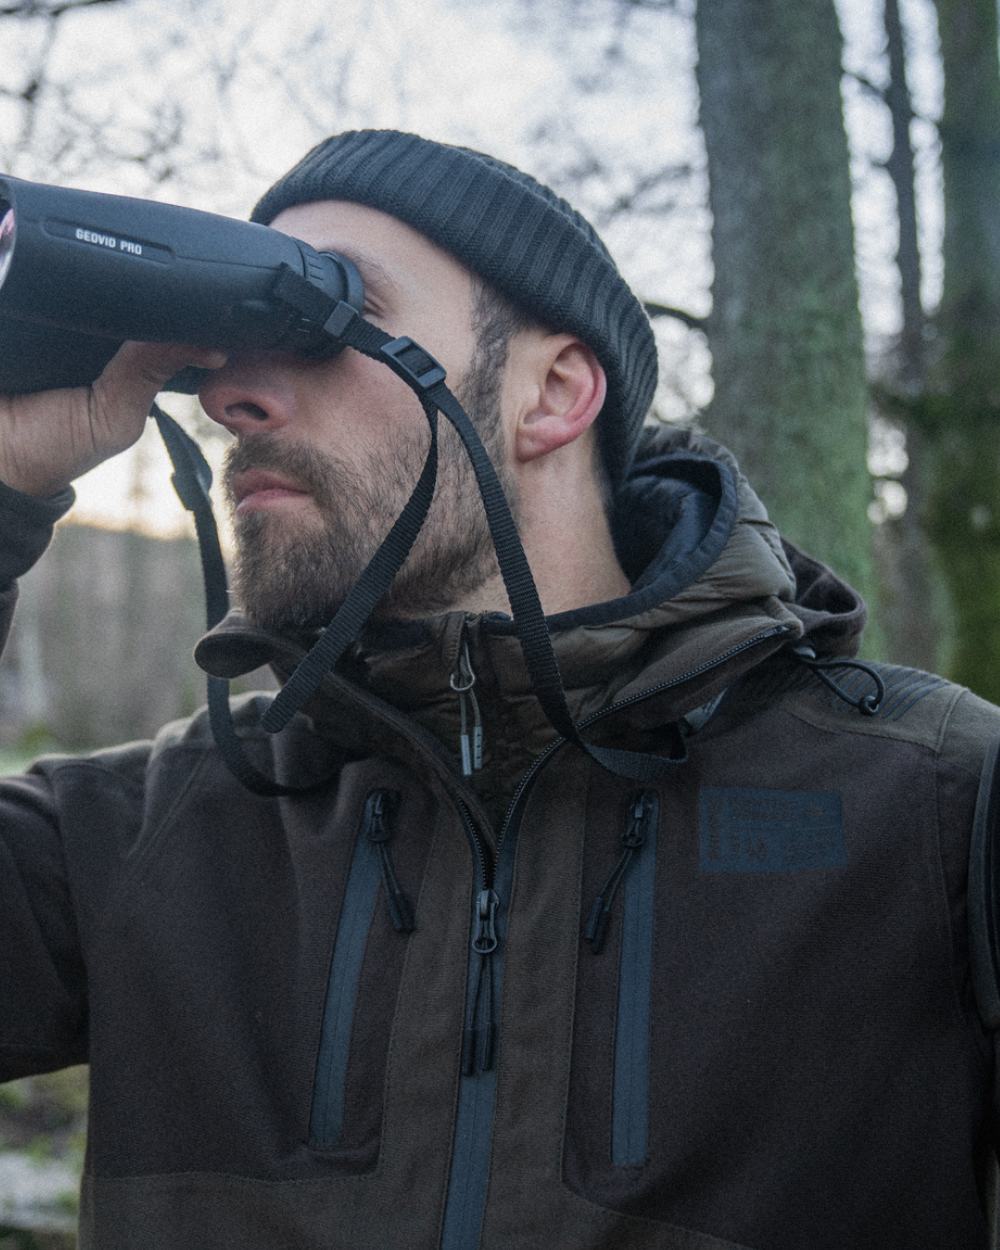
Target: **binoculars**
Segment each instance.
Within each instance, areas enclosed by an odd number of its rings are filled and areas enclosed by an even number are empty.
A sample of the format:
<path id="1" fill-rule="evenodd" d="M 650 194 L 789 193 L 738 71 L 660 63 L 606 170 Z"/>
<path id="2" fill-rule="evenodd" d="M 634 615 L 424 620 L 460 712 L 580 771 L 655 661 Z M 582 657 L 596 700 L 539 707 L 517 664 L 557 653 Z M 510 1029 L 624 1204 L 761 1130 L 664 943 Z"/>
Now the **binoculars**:
<path id="1" fill-rule="evenodd" d="M 268 227 L 196 210 L 129 197 L 74 190 L 0 176 L 0 395 L 90 384 L 124 340 L 175 342 L 225 349 L 280 349 L 327 357 L 341 349 L 323 323 L 332 304 L 343 302 L 360 314 L 364 301 L 363 280 L 348 257 L 314 250 L 302 242 Z M 189 368 L 170 381 L 165 389 L 193 393 L 204 372 Z M 300 296 L 305 282 L 317 293 L 314 311 Z M 292 301 L 284 296 L 291 275 L 300 295 Z"/>

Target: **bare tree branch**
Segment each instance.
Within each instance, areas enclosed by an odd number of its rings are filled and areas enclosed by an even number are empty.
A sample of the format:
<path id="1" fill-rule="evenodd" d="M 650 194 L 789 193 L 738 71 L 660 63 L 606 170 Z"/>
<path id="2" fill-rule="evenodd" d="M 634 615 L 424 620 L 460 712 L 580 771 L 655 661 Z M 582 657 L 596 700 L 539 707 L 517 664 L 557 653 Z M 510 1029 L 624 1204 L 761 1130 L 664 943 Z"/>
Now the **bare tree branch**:
<path id="1" fill-rule="evenodd" d="M 18 3 L 0 6 L 0 18 L 8 17 L 19 18 L 58 18 L 71 11 L 101 5 L 122 3 L 124 0 L 58 0 L 51 4 L 40 3 L 39 0 L 22 0 Z"/>
<path id="2" fill-rule="evenodd" d="M 46 22 L 44 29 L 44 36 L 33 67 L 28 74 L 27 80 L 19 91 L 9 91 L 10 97 L 18 99 L 23 106 L 22 124 L 17 146 L 21 150 L 27 150 L 31 143 L 35 132 L 41 99 L 46 85 L 47 72 L 58 32 L 58 23 L 54 18 Z"/>
<path id="3" fill-rule="evenodd" d="M 689 164 L 684 163 L 659 168 L 646 174 L 635 174 L 633 186 L 627 191 L 621 192 L 595 215 L 596 224 L 601 228 L 605 227 L 617 216 L 624 213 L 646 211 L 652 208 L 658 211 L 663 211 L 673 206 L 670 196 L 666 196 L 663 202 L 651 202 L 650 197 L 651 193 L 689 179 L 693 171 Z M 599 165 L 594 172 L 600 172 Z"/>
<path id="4" fill-rule="evenodd" d="M 859 71 L 845 70 L 845 76 L 854 81 L 865 90 L 865 92 L 871 95 L 882 103 L 886 103 L 886 89 L 880 87 Z"/>
<path id="5" fill-rule="evenodd" d="M 706 327 L 706 318 L 696 316 L 684 310 L 657 302 L 644 301 L 643 306 L 650 318 L 669 317 L 680 321 L 689 328 L 704 331 Z"/>

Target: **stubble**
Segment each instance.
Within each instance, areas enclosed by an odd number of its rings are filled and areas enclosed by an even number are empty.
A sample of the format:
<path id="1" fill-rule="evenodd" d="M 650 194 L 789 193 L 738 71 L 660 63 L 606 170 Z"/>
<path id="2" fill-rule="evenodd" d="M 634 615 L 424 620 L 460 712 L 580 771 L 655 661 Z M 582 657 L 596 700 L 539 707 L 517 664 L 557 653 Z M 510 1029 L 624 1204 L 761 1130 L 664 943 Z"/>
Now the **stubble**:
<path id="1" fill-rule="evenodd" d="M 312 446 L 278 440 L 264 433 L 245 435 L 227 454 L 223 480 L 231 506 L 235 506 L 233 478 L 252 467 L 281 473 L 311 495 L 314 508 L 289 511 L 253 510 L 233 516 L 237 549 L 232 581 L 236 600 L 255 623 L 271 632 L 301 634 L 328 625 L 401 512 L 419 476 L 429 442 L 429 430 L 414 399 L 414 418 L 392 446 L 373 452 L 362 467 Z M 496 558 L 475 476 L 458 434 L 443 417 L 439 417 L 439 461 L 435 494 L 426 521 L 405 562 L 374 614 L 380 618 L 416 618 L 447 610 L 474 596 L 497 572 Z M 517 502 L 509 474 L 505 474 L 499 371 L 483 361 L 475 362 L 457 396 L 471 415 L 498 474 L 516 520 Z"/>

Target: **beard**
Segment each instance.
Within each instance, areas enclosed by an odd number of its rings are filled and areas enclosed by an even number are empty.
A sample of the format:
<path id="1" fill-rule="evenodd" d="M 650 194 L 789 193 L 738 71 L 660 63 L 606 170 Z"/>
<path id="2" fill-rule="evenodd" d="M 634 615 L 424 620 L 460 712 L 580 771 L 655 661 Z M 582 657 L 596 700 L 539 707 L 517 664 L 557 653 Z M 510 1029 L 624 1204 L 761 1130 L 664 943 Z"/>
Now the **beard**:
<path id="1" fill-rule="evenodd" d="M 310 633 L 329 624 L 404 507 L 422 469 L 430 432 L 415 411 L 414 420 L 389 446 L 372 452 L 363 468 L 309 445 L 282 442 L 266 434 L 247 434 L 228 451 L 222 479 L 231 508 L 235 506 L 233 477 L 253 467 L 282 473 L 312 495 L 311 517 L 293 517 L 263 510 L 234 515 L 236 550 L 233 577 L 234 598 L 253 622 L 265 630 L 286 634 Z M 458 434 L 443 416 L 438 417 L 438 468 L 435 492 L 427 517 L 404 563 L 372 615 L 378 619 L 421 617 L 450 609 L 474 594 L 498 573 L 496 556 L 474 473 Z M 467 411 L 477 412 L 476 426 L 516 518 L 517 508 L 512 475 L 506 472 L 498 380 L 491 371 L 473 368 L 457 395 Z"/>

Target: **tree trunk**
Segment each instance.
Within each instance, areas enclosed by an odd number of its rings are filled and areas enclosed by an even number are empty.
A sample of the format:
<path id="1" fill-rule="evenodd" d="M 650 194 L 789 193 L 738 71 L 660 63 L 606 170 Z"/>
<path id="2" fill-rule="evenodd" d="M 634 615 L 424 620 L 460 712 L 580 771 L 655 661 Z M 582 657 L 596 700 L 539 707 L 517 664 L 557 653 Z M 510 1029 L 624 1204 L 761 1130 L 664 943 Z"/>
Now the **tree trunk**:
<path id="1" fill-rule="evenodd" d="M 1000 215 L 1000 76 L 996 0 L 937 0 L 945 90 L 941 131 L 945 211 L 943 295 L 937 321 L 941 353 L 935 380 L 940 395 L 931 408 L 929 431 L 936 447 L 935 476 L 929 499 L 929 533 L 949 586 L 955 613 L 955 651 L 949 674 L 986 697 L 1000 702 Z"/>
<path id="2" fill-rule="evenodd" d="M 935 670 L 942 665 L 948 617 L 948 593 L 934 559 L 926 533 L 928 485 L 933 471 L 934 447 L 918 424 L 905 423 L 907 466 L 900 480 L 907 493 L 907 508 L 901 517 L 885 522 L 878 533 L 884 566 L 881 579 L 885 630 L 892 658 L 919 668 Z M 889 76 L 884 98 L 892 121 L 893 145 L 886 167 L 896 194 L 898 229 L 896 264 L 900 280 L 901 326 L 892 372 L 892 385 L 909 403 L 925 394 L 927 383 L 926 318 L 921 297 L 922 264 L 918 240 L 914 153 L 910 132 L 913 113 L 906 73 L 905 39 L 898 0 L 884 0 L 884 20 Z"/>
<path id="3" fill-rule="evenodd" d="M 853 247 L 848 150 L 840 97 L 841 39 L 832 0 L 704 0 L 697 6 L 698 78 L 710 185 L 715 273 L 709 335 L 716 394 L 708 414 L 709 429 L 730 445 L 786 535 L 838 569 L 869 598 L 875 593 L 869 508 L 872 493 L 867 464 L 867 391 Z"/>
<path id="4" fill-rule="evenodd" d="M 915 182 L 915 159 L 909 131 L 913 113 L 906 75 L 905 41 L 898 0 L 885 0 L 884 11 L 889 78 L 885 94 L 893 129 L 893 145 L 886 167 L 892 181 L 897 201 L 898 239 L 896 262 L 899 273 L 902 316 L 897 370 L 903 387 L 909 391 L 922 391 L 926 380 L 925 319 L 921 295 L 922 267 L 918 239 Z"/>

